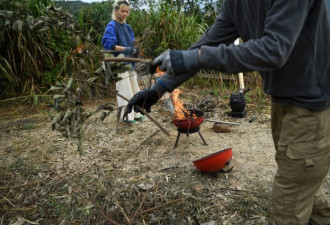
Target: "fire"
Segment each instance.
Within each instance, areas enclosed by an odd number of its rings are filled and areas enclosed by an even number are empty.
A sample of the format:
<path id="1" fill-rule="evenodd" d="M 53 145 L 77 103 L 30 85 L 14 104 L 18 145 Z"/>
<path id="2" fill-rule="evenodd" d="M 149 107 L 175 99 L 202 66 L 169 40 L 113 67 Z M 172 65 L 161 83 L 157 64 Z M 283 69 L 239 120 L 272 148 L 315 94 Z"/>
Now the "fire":
<path id="1" fill-rule="evenodd" d="M 183 102 L 179 99 L 179 94 L 183 92 L 179 89 L 175 89 L 171 94 L 171 98 L 174 106 L 175 112 L 174 116 L 173 117 L 178 120 L 189 120 L 190 118 L 190 114 L 188 110 L 183 106 Z M 197 119 L 197 117 L 194 113 L 193 115 L 193 119 Z"/>
<path id="2" fill-rule="evenodd" d="M 165 72 L 161 70 L 160 71 L 159 65 L 156 69 L 156 76 L 159 77 L 160 77 L 165 74 Z"/>

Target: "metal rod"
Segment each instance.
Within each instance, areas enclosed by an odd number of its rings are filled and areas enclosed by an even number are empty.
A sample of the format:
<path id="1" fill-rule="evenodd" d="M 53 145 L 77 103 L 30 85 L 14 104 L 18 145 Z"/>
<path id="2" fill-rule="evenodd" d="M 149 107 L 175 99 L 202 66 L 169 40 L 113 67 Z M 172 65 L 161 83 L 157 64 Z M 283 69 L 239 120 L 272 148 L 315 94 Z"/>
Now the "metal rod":
<path id="1" fill-rule="evenodd" d="M 229 122 L 217 120 L 207 119 L 204 120 L 208 122 L 213 122 L 218 123 L 230 125 L 241 125 L 239 123 Z"/>
<path id="2" fill-rule="evenodd" d="M 206 146 L 208 145 L 202 135 L 199 129 L 198 132 L 198 133 L 202 140 Z"/>

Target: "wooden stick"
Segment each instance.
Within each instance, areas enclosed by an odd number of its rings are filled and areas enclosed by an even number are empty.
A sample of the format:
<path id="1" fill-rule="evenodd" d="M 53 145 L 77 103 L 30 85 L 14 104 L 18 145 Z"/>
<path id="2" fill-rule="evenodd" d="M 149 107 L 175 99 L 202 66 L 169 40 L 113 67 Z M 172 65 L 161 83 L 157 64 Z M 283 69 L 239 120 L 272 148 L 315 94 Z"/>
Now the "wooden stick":
<path id="1" fill-rule="evenodd" d="M 139 205 L 137 209 L 130 219 L 131 222 L 133 222 L 136 216 L 140 210 L 145 201 L 145 199 L 146 199 L 148 194 L 150 193 L 148 192 L 147 191 L 144 195 L 142 200 Z"/>
<path id="2" fill-rule="evenodd" d="M 128 62 L 145 63 L 149 64 L 153 61 L 150 59 L 144 59 L 138 58 L 124 57 L 120 58 L 116 57 L 111 58 L 107 57 L 109 58 L 104 58 L 103 61 L 106 62 Z"/>
<path id="3" fill-rule="evenodd" d="M 142 108 L 136 105 L 133 107 L 136 107 L 138 109 L 145 115 L 156 125 L 166 134 L 169 136 L 170 136 L 169 130 L 168 132 L 161 124 L 160 124 L 148 113 Z M 96 83 L 91 82 L 78 79 L 74 79 L 77 81 L 83 82 L 89 84 L 94 85 L 107 90 L 111 92 L 111 93 L 120 97 L 128 102 L 129 102 L 129 99 L 119 94 L 106 86 Z"/>
<path id="4" fill-rule="evenodd" d="M 100 50 L 101 53 L 116 53 L 116 51 L 114 50 Z"/>
<path id="5" fill-rule="evenodd" d="M 114 203 L 121 211 L 128 223 L 129 224 L 131 224 L 131 222 L 124 210 L 120 205 L 118 201 L 114 201 Z"/>
<path id="6" fill-rule="evenodd" d="M 172 204 L 180 201 L 183 199 L 176 199 L 171 201 L 170 201 L 158 206 L 153 207 L 143 211 L 142 212 L 138 214 L 138 216 L 144 214 L 158 209 L 166 206 L 170 204 Z"/>

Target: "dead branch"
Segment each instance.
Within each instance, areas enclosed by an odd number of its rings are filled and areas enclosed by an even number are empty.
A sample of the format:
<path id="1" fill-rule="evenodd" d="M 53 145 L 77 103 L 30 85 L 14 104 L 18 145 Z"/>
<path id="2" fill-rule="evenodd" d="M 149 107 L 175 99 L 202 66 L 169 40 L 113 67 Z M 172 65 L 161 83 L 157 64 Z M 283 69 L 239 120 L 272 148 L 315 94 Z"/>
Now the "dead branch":
<path id="1" fill-rule="evenodd" d="M 153 61 L 149 59 L 132 58 L 128 57 L 114 57 L 112 58 L 104 58 L 103 61 L 108 62 L 127 62 L 144 63 L 149 64 Z"/>
<path id="2" fill-rule="evenodd" d="M 124 210 L 120 205 L 118 201 L 116 201 L 118 200 L 114 201 L 114 203 L 120 210 L 124 216 L 128 223 L 129 224 L 131 224 L 131 221 L 128 217 Z"/>
<path id="3" fill-rule="evenodd" d="M 120 97 L 128 102 L 129 102 L 129 99 L 119 94 L 113 90 L 106 86 L 100 84 L 87 81 L 79 79 L 73 79 L 76 81 L 82 82 L 88 84 L 94 85 L 107 90 L 111 92 L 111 93 Z M 170 136 L 169 130 L 168 132 L 164 127 L 159 124 L 157 120 L 156 120 L 148 113 L 142 108 L 136 105 L 134 106 L 137 108 L 145 115 L 156 125 L 167 135 Z"/>
<path id="4" fill-rule="evenodd" d="M 99 209 L 101 213 L 104 217 L 104 219 L 105 217 L 107 221 L 111 223 L 116 225 L 120 225 L 120 224 L 110 219 L 104 212 L 102 212 L 104 211 Z M 98 205 L 97 207 L 99 208 Z"/>
<path id="5" fill-rule="evenodd" d="M 180 199 L 176 199 L 165 203 L 161 205 L 153 207 L 143 211 L 137 215 L 139 216 L 143 214 L 148 213 L 150 212 L 166 206 L 177 202 L 182 201 L 181 197 Z"/>
<path id="6" fill-rule="evenodd" d="M 159 130 L 158 130 L 152 134 L 146 139 L 143 141 L 142 142 L 138 147 L 136 147 L 130 155 L 126 157 L 126 161 L 122 163 L 118 168 L 117 166 L 117 170 L 119 170 L 131 156 L 135 153 L 136 153 L 137 150 L 149 140 L 158 133 L 161 131 Z"/>
<path id="7" fill-rule="evenodd" d="M 134 214 L 133 215 L 130 219 L 131 222 L 134 220 L 140 210 L 142 206 L 145 201 L 146 198 L 149 193 L 147 192 L 146 192 L 143 197 L 143 198 Z"/>

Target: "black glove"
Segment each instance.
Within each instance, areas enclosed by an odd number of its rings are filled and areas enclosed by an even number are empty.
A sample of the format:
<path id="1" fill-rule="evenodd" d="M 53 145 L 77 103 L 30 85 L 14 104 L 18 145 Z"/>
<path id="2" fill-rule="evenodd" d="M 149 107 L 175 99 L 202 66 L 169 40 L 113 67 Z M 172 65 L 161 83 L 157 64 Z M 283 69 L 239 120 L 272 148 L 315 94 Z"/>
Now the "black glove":
<path id="1" fill-rule="evenodd" d="M 200 68 L 198 48 L 193 50 L 170 50 L 166 51 L 159 56 L 153 61 L 152 66 L 156 66 L 159 65 L 159 69 L 163 71 L 165 71 L 169 74 L 176 75 L 185 74 L 183 73 L 195 74 Z"/>
<path id="2" fill-rule="evenodd" d="M 125 48 L 124 52 L 127 53 L 128 56 L 131 57 L 137 57 L 138 55 L 138 50 L 136 48 L 132 47 L 125 47 Z"/>
<path id="3" fill-rule="evenodd" d="M 139 49 L 137 48 L 133 48 L 133 50 L 132 57 L 137 58 L 138 58 L 140 54 L 139 53 Z"/>
<path id="4" fill-rule="evenodd" d="M 138 108 L 133 106 L 138 106 L 146 110 L 146 112 L 151 112 L 151 106 L 155 104 L 162 96 L 167 90 L 163 85 L 158 82 L 157 83 L 150 88 L 151 89 L 146 89 L 135 94 L 132 98 L 128 103 L 124 114 L 124 119 L 127 115 L 127 114 L 132 112 L 132 108 L 134 107 L 134 112 L 139 112 L 143 114 Z"/>

